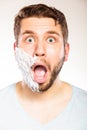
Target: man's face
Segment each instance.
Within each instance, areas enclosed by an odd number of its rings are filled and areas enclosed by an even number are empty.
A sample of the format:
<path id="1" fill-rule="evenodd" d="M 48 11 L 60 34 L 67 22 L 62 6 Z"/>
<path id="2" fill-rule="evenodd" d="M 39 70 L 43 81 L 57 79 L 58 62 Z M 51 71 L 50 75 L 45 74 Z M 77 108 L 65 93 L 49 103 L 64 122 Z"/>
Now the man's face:
<path id="1" fill-rule="evenodd" d="M 59 24 L 55 24 L 55 21 L 51 18 L 40 18 L 32 17 L 30 18 L 26 18 L 22 20 L 18 43 L 18 47 L 23 49 L 25 52 L 34 57 L 35 56 L 39 57 L 38 58 L 38 59 L 32 67 L 32 71 L 34 79 L 33 80 L 39 84 L 39 88 L 42 92 L 43 91 L 47 89 L 53 85 L 54 81 L 56 82 L 57 81 L 58 73 L 59 73 L 64 61 L 67 60 L 68 53 L 69 47 L 66 43 L 64 47 L 63 38 L 61 27 Z"/>

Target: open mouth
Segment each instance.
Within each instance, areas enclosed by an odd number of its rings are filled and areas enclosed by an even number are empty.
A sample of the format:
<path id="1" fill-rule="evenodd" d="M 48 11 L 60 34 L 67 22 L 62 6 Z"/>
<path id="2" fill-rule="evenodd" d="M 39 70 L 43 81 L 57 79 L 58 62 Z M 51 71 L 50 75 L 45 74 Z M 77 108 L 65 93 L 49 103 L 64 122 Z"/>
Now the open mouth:
<path id="1" fill-rule="evenodd" d="M 38 64 L 33 67 L 33 71 L 34 81 L 36 81 L 38 83 L 44 83 L 46 81 L 47 75 L 47 70 L 46 66 Z"/>

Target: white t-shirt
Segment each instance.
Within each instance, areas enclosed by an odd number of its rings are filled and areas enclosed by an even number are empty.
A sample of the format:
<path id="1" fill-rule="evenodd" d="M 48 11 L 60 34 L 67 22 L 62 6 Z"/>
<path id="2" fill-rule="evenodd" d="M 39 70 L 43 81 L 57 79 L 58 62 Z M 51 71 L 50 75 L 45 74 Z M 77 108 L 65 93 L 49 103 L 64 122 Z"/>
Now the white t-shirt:
<path id="1" fill-rule="evenodd" d="M 76 87 L 72 86 L 73 88 L 73 93 L 72 98 L 65 110 L 56 118 L 50 122 L 44 125 L 41 124 L 37 121 L 28 115 L 27 114 L 21 106 L 17 98 L 15 86 L 17 84 L 13 84 L 0 91 L 0 130 L 87 130 L 87 92 Z"/>

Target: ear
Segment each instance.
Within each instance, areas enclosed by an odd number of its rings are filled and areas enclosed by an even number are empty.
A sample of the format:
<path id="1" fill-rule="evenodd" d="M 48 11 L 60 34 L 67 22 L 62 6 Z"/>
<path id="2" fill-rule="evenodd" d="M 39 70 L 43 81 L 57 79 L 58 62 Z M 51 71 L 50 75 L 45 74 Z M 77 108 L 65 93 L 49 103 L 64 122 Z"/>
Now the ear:
<path id="1" fill-rule="evenodd" d="M 68 58 L 70 47 L 69 43 L 66 43 L 64 48 L 65 50 L 65 61 L 69 60 L 68 59 Z"/>
<path id="2" fill-rule="evenodd" d="M 16 46 L 17 48 L 17 43 L 15 42 L 13 46 L 15 52 L 15 50 Z"/>

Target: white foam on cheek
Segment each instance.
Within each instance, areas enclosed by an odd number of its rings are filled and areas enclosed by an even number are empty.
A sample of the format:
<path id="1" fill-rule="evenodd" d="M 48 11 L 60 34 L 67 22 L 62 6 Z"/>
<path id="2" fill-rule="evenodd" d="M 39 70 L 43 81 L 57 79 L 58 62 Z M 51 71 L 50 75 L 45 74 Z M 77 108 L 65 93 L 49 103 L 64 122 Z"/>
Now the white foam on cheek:
<path id="1" fill-rule="evenodd" d="M 28 87 L 32 89 L 32 91 L 36 91 L 39 92 L 39 87 L 38 83 L 33 80 L 33 75 L 31 69 L 31 68 L 37 60 L 37 57 L 35 56 L 33 57 L 21 49 L 20 48 L 16 48 L 15 51 L 15 56 L 16 60 L 18 63 L 18 65 L 22 72 L 24 81 L 28 86 Z"/>

